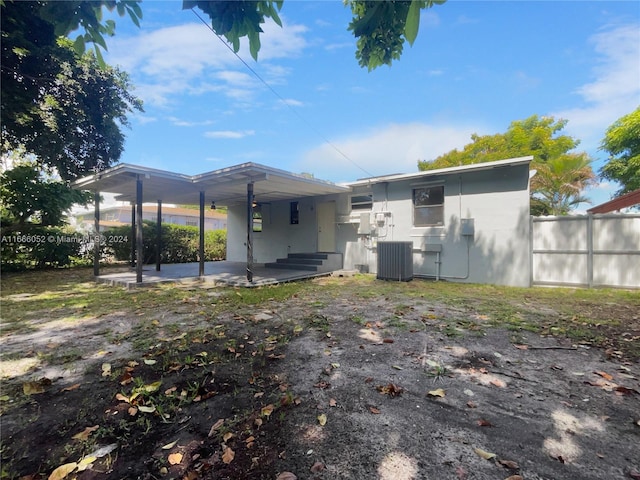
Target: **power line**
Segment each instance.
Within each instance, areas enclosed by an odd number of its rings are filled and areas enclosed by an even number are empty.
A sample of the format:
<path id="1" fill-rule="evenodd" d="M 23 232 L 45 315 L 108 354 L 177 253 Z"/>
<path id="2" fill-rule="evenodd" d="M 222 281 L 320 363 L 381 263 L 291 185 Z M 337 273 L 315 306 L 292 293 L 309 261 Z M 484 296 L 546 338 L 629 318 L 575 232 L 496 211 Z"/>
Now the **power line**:
<path id="1" fill-rule="evenodd" d="M 270 85 L 236 52 L 233 49 L 212 27 L 208 22 L 204 20 L 200 14 L 193 8 L 191 10 L 198 19 L 217 37 L 246 68 L 280 100 L 283 104 L 301 120 L 317 135 L 327 144 L 343 157 L 370 177 L 375 176 L 369 172 L 349 157 L 328 139 L 294 108 Z"/>

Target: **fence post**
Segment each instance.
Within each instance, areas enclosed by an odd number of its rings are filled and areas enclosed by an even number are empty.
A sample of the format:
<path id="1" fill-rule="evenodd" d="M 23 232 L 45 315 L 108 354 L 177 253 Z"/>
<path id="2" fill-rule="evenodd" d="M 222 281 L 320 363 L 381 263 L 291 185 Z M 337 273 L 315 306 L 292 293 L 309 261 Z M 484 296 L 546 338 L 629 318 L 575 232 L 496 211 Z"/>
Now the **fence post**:
<path id="1" fill-rule="evenodd" d="M 592 288 L 594 283 L 593 280 L 593 257 L 594 253 L 593 248 L 593 214 L 588 212 L 587 217 L 587 277 L 588 287 Z"/>
<path id="2" fill-rule="evenodd" d="M 534 270 L 533 272 L 534 266 L 534 218 L 531 214 L 529 217 L 529 254 L 530 252 L 529 259 L 529 287 L 532 287 L 534 284 Z"/>

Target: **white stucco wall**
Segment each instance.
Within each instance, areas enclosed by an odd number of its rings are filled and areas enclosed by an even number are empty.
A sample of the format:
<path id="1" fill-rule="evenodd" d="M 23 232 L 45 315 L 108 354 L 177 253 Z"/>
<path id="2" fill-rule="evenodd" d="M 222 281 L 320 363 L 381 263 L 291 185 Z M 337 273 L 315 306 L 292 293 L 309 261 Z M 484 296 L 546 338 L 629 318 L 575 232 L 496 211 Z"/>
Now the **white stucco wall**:
<path id="1" fill-rule="evenodd" d="M 374 197 L 374 206 L 371 215 L 372 223 L 377 225 L 376 219 L 384 220 L 383 226 L 377 228 L 377 236 L 358 235 L 355 226 L 342 227 L 344 232 L 345 268 L 356 268 L 356 264 L 367 263 L 370 271 L 375 272 L 377 267 L 376 246 L 377 241 L 412 241 L 414 246 L 414 275 L 435 276 L 437 272 L 436 253 L 421 252 L 423 244 L 440 244 L 442 249 L 440 256 L 440 277 L 449 280 L 522 286 L 528 286 L 530 281 L 529 240 L 529 208 L 528 165 L 522 165 L 490 170 L 399 181 L 371 186 Z M 443 184 L 445 193 L 444 212 L 444 225 L 436 227 L 413 227 L 413 188 Z M 461 219 L 473 219 L 475 230 L 473 237 L 461 236 Z"/>

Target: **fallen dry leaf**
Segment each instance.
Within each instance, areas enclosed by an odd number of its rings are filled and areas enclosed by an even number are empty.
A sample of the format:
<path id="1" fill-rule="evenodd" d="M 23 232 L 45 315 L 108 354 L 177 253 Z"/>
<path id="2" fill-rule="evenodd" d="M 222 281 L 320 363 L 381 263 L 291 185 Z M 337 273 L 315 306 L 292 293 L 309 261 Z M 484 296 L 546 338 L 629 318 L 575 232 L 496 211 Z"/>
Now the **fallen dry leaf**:
<path id="1" fill-rule="evenodd" d="M 297 480 L 297 476 L 294 474 L 290 472 L 281 472 L 276 479 L 277 480 Z"/>
<path id="2" fill-rule="evenodd" d="M 519 475 L 513 475 L 511 476 L 504 480 L 523 480 L 523 477 Z"/>
<path id="3" fill-rule="evenodd" d="M 613 376 L 603 371 L 594 371 L 594 373 L 600 376 L 606 380 L 608 381 L 612 381 L 613 380 Z"/>
<path id="4" fill-rule="evenodd" d="M 274 409 L 274 408 L 273 404 L 269 404 L 264 407 L 262 407 L 261 412 L 262 415 L 265 416 L 270 416 Z"/>
<path id="5" fill-rule="evenodd" d="M 394 343 L 394 340 L 390 338 L 385 338 L 384 340 L 383 338 L 383 343 L 391 344 Z"/>
<path id="6" fill-rule="evenodd" d="M 369 406 L 369 409 L 372 414 L 379 414 L 382 412 L 379 409 L 373 406 Z"/>
<path id="7" fill-rule="evenodd" d="M 233 460 L 235 456 L 235 452 L 230 448 L 226 447 L 222 455 L 222 461 L 226 464 L 230 464 Z"/>
<path id="8" fill-rule="evenodd" d="M 404 390 L 403 388 L 399 386 L 392 383 L 387 384 L 389 385 L 381 385 L 376 387 L 376 390 L 382 394 L 386 394 L 392 397 L 398 396 L 402 394 Z"/>
<path id="9" fill-rule="evenodd" d="M 470 408 L 475 408 L 477 407 L 476 403 L 472 401 L 468 401 L 467 403 L 467 407 Z"/>
<path id="10" fill-rule="evenodd" d="M 228 432 L 223 435 L 223 441 L 226 442 L 230 439 L 236 436 L 235 435 L 235 434 L 231 432 Z"/>
<path id="11" fill-rule="evenodd" d="M 179 452 L 177 452 L 168 455 L 168 460 L 169 464 L 173 465 L 177 465 L 180 464 L 183 458 L 183 454 Z"/>
<path id="12" fill-rule="evenodd" d="M 337 402 L 334 398 L 330 398 L 329 401 L 329 406 L 332 407 L 336 407 L 337 403 Z"/>
<path id="13" fill-rule="evenodd" d="M 492 459 L 496 457 L 496 454 L 489 452 L 486 451 L 479 448 L 474 448 L 474 452 L 483 459 L 488 460 Z"/>
<path id="14" fill-rule="evenodd" d="M 152 413 L 156 411 L 156 410 L 155 406 L 138 406 L 138 410 L 141 412 L 146 413 Z"/>
<path id="15" fill-rule="evenodd" d="M 497 387 L 502 388 L 506 387 L 506 383 L 503 381 L 499 379 L 493 379 L 489 382 L 493 385 Z"/>
<path id="16" fill-rule="evenodd" d="M 74 471 L 77 467 L 77 462 L 71 462 L 58 467 L 52 472 L 48 478 L 48 480 L 62 480 L 67 477 L 68 474 Z"/>
<path id="17" fill-rule="evenodd" d="M 634 479 L 636 480 L 640 480 L 640 473 L 634 470 L 629 472 L 629 477 Z"/>
<path id="18" fill-rule="evenodd" d="M 316 461 L 312 466 L 310 469 L 312 473 L 317 473 L 325 469 L 325 465 L 322 462 Z"/>
<path id="19" fill-rule="evenodd" d="M 26 395 L 32 395 L 37 394 L 44 393 L 45 390 L 43 386 L 40 382 L 32 381 L 30 381 L 23 384 L 23 393 Z"/>
<path id="20" fill-rule="evenodd" d="M 78 461 L 77 470 L 79 472 L 81 472 L 89 468 L 94 461 L 98 459 L 94 456 L 85 456 L 79 463 Z"/>
<path id="21" fill-rule="evenodd" d="M 213 424 L 209 432 L 208 437 L 209 437 L 213 436 L 216 431 L 224 424 L 224 419 L 219 419 Z"/>
<path id="22" fill-rule="evenodd" d="M 519 469 L 519 465 L 516 462 L 507 460 L 498 460 L 499 463 L 503 466 L 508 469 L 516 470 Z"/>
<path id="23" fill-rule="evenodd" d="M 477 422 L 478 426 L 485 427 L 492 427 L 493 425 L 488 421 L 484 419 L 478 419 Z"/>
<path id="24" fill-rule="evenodd" d="M 164 450 L 169 450 L 173 448 L 177 443 L 177 440 L 174 441 L 161 447 Z"/>
<path id="25" fill-rule="evenodd" d="M 326 414 L 319 414 L 317 418 L 319 424 L 322 426 L 326 425 L 327 421 L 327 417 Z"/>
<path id="26" fill-rule="evenodd" d="M 72 391 L 78 389 L 81 385 L 80 383 L 76 383 L 76 384 L 61 389 L 60 392 Z"/>
<path id="27" fill-rule="evenodd" d="M 445 391 L 441 388 L 437 388 L 439 389 L 429 391 L 428 394 L 429 396 L 438 397 L 444 397 L 445 395 Z"/>
<path id="28" fill-rule="evenodd" d="M 110 376 L 111 374 L 111 364 L 107 363 L 103 363 L 101 369 L 102 367 L 102 375 L 103 377 Z"/>
<path id="29" fill-rule="evenodd" d="M 457 466 L 456 469 L 456 474 L 459 480 L 466 480 L 468 475 L 467 471 L 462 467 L 461 466 Z"/>
<path id="30" fill-rule="evenodd" d="M 514 347 L 521 350 L 528 350 L 528 345 L 520 344 L 514 344 Z"/>
<path id="31" fill-rule="evenodd" d="M 86 427 L 82 432 L 75 434 L 72 438 L 76 440 L 84 441 L 88 440 L 89 437 L 92 432 L 96 431 L 99 427 L 99 425 L 97 425 L 90 427 Z"/>
<path id="32" fill-rule="evenodd" d="M 128 408 L 128 412 L 130 416 L 135 416 L 138 412 L 138 411 L 137 407 L 133 406 L 132 406 Z"/>

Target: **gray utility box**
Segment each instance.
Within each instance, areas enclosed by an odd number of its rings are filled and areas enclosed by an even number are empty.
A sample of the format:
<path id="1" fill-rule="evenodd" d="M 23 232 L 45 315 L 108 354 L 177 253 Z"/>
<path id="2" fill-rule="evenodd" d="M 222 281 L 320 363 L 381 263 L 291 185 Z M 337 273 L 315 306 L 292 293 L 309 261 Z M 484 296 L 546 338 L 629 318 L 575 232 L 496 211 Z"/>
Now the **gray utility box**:
<path id="1" fill-rule="evenodd" d="M 385 280 L 404 281 L 409 281 L 413 279 L 413 242 L 377 242 L 377 279 Z"/>

